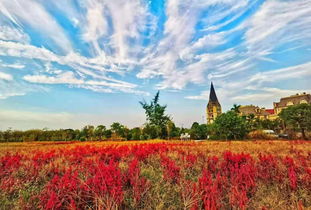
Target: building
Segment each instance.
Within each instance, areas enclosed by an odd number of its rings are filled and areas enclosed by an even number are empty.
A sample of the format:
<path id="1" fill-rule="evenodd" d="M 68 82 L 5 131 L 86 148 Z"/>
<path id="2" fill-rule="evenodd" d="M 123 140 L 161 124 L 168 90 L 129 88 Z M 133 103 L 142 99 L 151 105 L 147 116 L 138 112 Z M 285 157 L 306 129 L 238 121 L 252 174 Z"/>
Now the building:
<path id="1" fill-rule="evenodd" d="M 210 94 L 209 98 L 209 102 L 208 102 L 206 111 L 207 115 L 207 122 L 208 124 L 213 123 L 217 116 L 218 116 L 222 113 L 221 106 L 217 98 L 216 93 L 214 88 L 213 83 L 211 83 Z"/>
<path id="2" fill-rule="evenodd" d="M 273 105 L 274 109 L 268 109 L 257 107 L 259 106 L 249 105 L 241 106 L 239 109 L 241 115 L 248 115 L 252 114 L 256 117 L 260 119 L 265 119 L 274 120 L 278 118 L 278 114 L 280 113 L 282 109 L 287 108 L 288 106 L 301 104 L 304 103 L 311 104 L 311 95 L 304 92 L 305 93 L 293 95 L 288 97 L 281 98 L 279 102 L 274 102 Z"/>
<path id="3" fill-rule="evenodd" d="M 271 118 L 274 114 L 274 109 L 269 109 L 261 108 L 257 106 L 253 105 L 244 105 L 239 107 L 239 111 L 241 115 L 254 115 L 254 117 L 261 119 L 271 119 Z"/>
<path id="4" fill-rule="evenodd" d="M 288 97 L 285 97 L 280 99 L 280 102 L 275 102 L 273 103 L 274 109 L 275 114 L 278 115 L 282 110 L 283 109 L 288 107 L 288 106 L 301 104 L 304 103 L 311 104 L 311 95 L 304 92 L 305 93 L 293 95 Z"/>

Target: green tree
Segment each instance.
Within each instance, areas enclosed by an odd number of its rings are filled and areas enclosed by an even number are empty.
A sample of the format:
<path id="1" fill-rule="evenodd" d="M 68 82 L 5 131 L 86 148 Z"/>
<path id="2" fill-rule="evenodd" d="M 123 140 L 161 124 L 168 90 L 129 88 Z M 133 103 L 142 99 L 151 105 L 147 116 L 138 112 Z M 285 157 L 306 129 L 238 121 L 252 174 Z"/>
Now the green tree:
<path id="1" fill-rule="evenodd" d="M 201 124 L 201 126 L 198 122 L 194 122 L 191 127 L 190 130 L 190 134 L 192 139 L 206 139 L 207 137 L 207 125 L 205 124 Z"/>
<path id="2" fill-rule="evenodd" d="M 138 127 L 136 127 L 130 130 L 130 139 L 135 140 L 140 140 L 142 132 L 140 128 Z"/>
<path id="3" fill-rule="evenodd" d="M 148 103 L 145 101 L 141 101 L 139 102 L 145 111 L 147 122 L 150 126 L 154 127 L 158 134 L 157 138 L 163 138 L 168 135 L 167 134 L 167 129 L 166 127 L 169 120 L 170 122 L 170 118 L 169 116 L 165 114 L 165 111 L 167 106 L 163 104 L 163 106 L 159 104 L 159 94 L 160 92 L 158 91 L 155 96 L 151 101 L 152 102 Z"/>
<path id="4" fill-rule="evenodd" d="M 273 130 L 275 131 L 280 129 L 281 125 L 281 121 L 278 119 L 273 120 L 267 119 L 263 119 L 265 120 L 260 120 L 260 128 L 265 129 Z"/>
<path id="5" fill-rule="evenodd" d="M 240 110 L 239 110 L 241 106 L 241 105 L 234 104 L 232 108 L 231 107 L 231 111 L 233 111 L 237 113 L 240 113 Z"/>
<path id="6" fill-rule="evenodd" d="M 305 132 L 306 130 L 310 130 L 311 128 L 311 105 L 309 104 L 301 104 L 297 105 L 294 105 L 282 110 L 280 114 L 279 115 L 282 120 L 284 120 L 285 124 L 288 125 L 294 129 L 300 129 L 302 136 L 303 139 L 307 139 Z"/>
<path id="7" fill-rule="evenodd" d="M 168 120 L 166 125 L 167 133 L 167 137 L 170 138 L 174 137 L 175 132 L 174 134 L 174 132 L 176 128 L 176 127 L 173 121 L 169 120 L 169 122 Z"/>
<path id="8" fill-rule="evenodd" d="M 82 130 L 81 133 L 81 135 L 82 139 L 91 140 L 93 139 L 94 133 L 94 126 L 90 125 L 85 126 Z"/>
<path id="9" fill-rule="evenodd" d="M 115 122 L 110 126 L 111 128 L 111 130 L 113 134 L 117 137 L 119 137 L 126 138 L 128 131 L 128 129 L 123 125 L 117 122 Z"/>
<path id="10" fill-rule="evenodd" d="M 145 125 L 142 131 L 142 133 L 141 140 L 148 139 L 154 139 L 158 138 L 161 134 L 161 130 L 158 126 L 152 125 L 148 123 L 146 124 Z"/>
<path id="11" fill-rule="evenodd" d="M 217 138 L 223 138 L 227 140 L 230 139 L 243 139 L 247 133 L 248 132 L 247 127 L 246 119 L 240 116 L 234 111 L 229 111 L 226 113 L 224 113 L 217 117 L 212 125 L 208 128 L 209 132 L 210 132 L 217 136 Z"/>
<path id="12" fill-rule="evenodd" d="M 94 132 L 94 136 L 99 140 L 103 140 L 101 139 L 105 138 L 106 127 L 103 125 L 98 125 L 95 130 Z"/>

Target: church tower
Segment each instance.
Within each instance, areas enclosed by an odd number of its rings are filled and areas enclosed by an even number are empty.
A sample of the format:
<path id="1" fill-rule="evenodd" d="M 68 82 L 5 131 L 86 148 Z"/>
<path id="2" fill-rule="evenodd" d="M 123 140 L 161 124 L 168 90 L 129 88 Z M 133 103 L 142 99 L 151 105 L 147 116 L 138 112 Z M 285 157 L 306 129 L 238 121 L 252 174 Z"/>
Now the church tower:
<path id="1" fill-rule="evenodd" d="M 209 98 L 209 102 L 208 102 L 206 111 L 207 113 L 207 122 L 208 124 L 213 123 L 213 122 L 216 118 L 218 116 L 222 113 L 221 108 L 221 106 L 217 98 L 216 93 L 214 88 L 213 83 L 211 83 L 210 94 Z"/>

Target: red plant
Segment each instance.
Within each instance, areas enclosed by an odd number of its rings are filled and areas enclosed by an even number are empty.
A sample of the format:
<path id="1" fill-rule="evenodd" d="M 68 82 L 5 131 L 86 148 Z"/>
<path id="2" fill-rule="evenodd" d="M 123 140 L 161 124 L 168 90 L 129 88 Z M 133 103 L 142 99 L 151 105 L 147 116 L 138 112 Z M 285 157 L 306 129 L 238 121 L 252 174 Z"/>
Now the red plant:
<path id="1" fill-rule="evenodd" d="M 180 178 L 180 167 L 177 166 L 174 161 L 165 156 L 162 156 L 161 158 L 161 162 L 164 169 L 164 179 L 167 181 L 174 183 L 178 183 Z"/>

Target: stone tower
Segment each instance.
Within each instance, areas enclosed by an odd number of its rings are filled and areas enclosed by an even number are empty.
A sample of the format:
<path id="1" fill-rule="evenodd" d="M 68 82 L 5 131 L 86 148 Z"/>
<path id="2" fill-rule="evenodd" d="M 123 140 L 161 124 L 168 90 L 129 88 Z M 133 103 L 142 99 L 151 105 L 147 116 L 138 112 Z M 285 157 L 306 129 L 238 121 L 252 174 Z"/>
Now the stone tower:
<path id="1" fill-rule="evenodd" d="M 206 111 L 207 113 L 207 122 L 208 124 L 213 123 L 213 122 L 216 118 L 218 116 L 222 113 L 221 108 L 221 106 L 217 98 L 216 93 L 214 88 L 213 83 L 211 83 L 210 94 L 209 98 L 209 102 L 208 102 Z"/>

